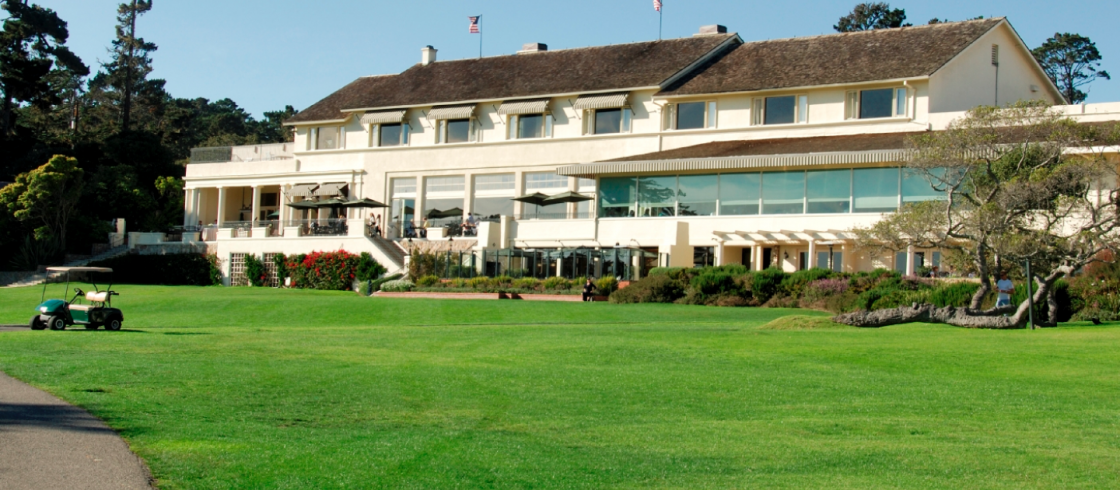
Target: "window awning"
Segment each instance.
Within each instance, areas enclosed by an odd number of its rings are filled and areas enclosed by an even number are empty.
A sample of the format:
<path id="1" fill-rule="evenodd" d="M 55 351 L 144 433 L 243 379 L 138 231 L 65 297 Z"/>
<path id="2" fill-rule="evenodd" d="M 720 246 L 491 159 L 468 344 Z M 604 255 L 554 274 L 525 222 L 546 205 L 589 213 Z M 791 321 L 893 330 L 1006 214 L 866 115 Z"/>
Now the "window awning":
<path id="1" fill-rule="evenodd" d="M 535 100 L 505 102 L 499 107 L 498 112 L 501 115 L 542 114 L 549 111 L 549 107 L 550 99 L 539 99 Z"/>
<path id="2" fill-rule="evenodd" d="M 628 107 L 628 93 L 615 93 L 613 94 L 603 94 L 580 96 L 573 105 L 573 108 L 577 110 L 598 109 L 614 109 Z"/>
<path id="3" fill-rule="evenodd" d="M 391 111 L 385 111 L 371 112 L 364 114 L 361 118 L 361 124 L 365 125 L 374 124 L 401 123 L 404 119 L 407 110 L 393 110 Z"/>
<path id="4" fill-rule="evenodd" d="M 339 196 L 343 195 L 342 189 L 346 188 L 349 184 L 345 183 L 327 183 L 318 187 L 314 192 L 314 196 Z"/>
<path id="5" fill-rule="evenodd" d="M 295 197 L 310 197 L 315 195 L 314 191 L 318 186 L 318 184 L 298 184 L 292 186 L 291 190 L 287 194 L 288 196 Z"/>
<path id="6" fill-rule="evenodd" d="M 433 107 L 426 117 L 430 120 L 440 120 L 467 119 L 471 118 L 477 105 L 471 105 L 440 107 Z"/>

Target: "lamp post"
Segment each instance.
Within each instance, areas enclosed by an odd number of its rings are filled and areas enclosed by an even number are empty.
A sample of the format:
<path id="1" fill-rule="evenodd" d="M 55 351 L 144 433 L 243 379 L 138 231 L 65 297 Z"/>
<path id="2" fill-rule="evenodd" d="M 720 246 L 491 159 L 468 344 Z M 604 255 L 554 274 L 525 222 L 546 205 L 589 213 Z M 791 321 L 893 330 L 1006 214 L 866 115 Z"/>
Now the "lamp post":
<path id="1" fill-rule="evenodd" d="M 1028 318 L 1031 326 L 1031 330 L 1035 330 L 1035 323 L 1033 317 L 1033 305 L 1034 307 L 1032 288 L 1033 277 L 1031 273 L 1030 260 L 1026 259 L 1026 282 L 1028 301 Z"/>

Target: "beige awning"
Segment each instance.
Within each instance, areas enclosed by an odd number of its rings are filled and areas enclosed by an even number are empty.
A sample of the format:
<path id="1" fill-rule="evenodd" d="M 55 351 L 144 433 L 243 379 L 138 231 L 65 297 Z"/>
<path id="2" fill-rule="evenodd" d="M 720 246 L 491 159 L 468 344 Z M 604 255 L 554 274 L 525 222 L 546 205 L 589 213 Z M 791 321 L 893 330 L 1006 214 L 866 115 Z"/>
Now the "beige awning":
<path id="1" fill-rule="evenodd" d="M 318 184 L 296 184 L 298 185 L 293 185 L 290 191 L 286 194 L 291 197 L 310 197 L 315 195 L 314 191 L 318 186 Z"/>
<path id="2" fill-rule="evenodd" d="M 361 118 L 361 124 L 365 125 L 374 124 L 402 123 L 406 114 L 406 110 L 393 110 L 391 111 L 382 111 L 365 113 Z"/>
<path id="3" fill-rule="evenodd" d="M 517 101 L 503 103 L 498 109 L 498 113 L 502 115 L 543 114 L 549 112 L 549 107 L 550 99 L 537 99 L 539 100 Z"/>
<path id="4" fill-rule="evenodd" d="M 472 118 L 476 105 L 471 105 L 440 107 L 433 107 L 426 117 L 430 120 L 441 120 L 464 119 Z"/>
<path id="5" fill-rule="evenodd" d="M 346 188 L 349 184 L 345 183 L 327 183 L 318 187 L 314 192 L 314 196 L 339 196 L 343 195 L 342 189 Z"/>
<path id="6" fill-rule="evenodd" d="M 598 109 L 614 109 L 628 107 L 628 93 L 616 93 L 614 94 L 603 94 L 582 96 L 577 99 L 572 107 L 577 110 Z"/>

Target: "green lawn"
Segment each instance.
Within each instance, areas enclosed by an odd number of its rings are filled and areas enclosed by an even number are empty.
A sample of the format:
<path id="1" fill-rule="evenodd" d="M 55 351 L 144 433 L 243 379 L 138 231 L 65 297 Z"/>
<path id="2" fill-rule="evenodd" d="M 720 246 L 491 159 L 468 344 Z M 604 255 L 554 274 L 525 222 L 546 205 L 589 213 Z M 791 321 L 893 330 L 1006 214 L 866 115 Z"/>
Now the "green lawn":
<path id="1" fill-rule="evenodd" d="M 368 299 L 349 294 L 248 289 L 121 287 L 126 332 L 0 332 L 0 369 L 87 408 L 120 431 L 167 488 L 1116 488 L 1120 477 L 1120 326 L 1075 326 L 1043 331 L 974 331 L 922 324 L 881 329 L 769 330 L 758 327 L 792 311 L 671 306 Z M 39 288 L 0 291 L 0 323 L 25 323 L 39 299 Z"/>

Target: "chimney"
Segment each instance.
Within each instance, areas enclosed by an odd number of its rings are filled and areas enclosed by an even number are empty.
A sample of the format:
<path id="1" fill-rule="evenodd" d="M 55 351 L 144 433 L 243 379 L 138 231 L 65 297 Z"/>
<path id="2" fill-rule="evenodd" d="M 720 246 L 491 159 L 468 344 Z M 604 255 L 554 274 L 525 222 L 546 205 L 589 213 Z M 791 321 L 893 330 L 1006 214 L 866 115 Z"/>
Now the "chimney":
<path id="1" fill-rule="evenodd" d="M 544 52 L 548 52 L 548 45 L 541 43 L 528 43 L 523 45 L 521 49 L 517 54 L 527 54 Z"/>
<path id="2" fill-rule="evenodd" d="M 437 58 L 437 54 L 438 50 L 432 46 L 429 45 L 422 48 L 422 65 L 425 66 L 435 62 Z"/>
<path id="3" fill-rule="evenodd" d="M 700 32 L 693 36 L 702 36 L 723 34 L 727 34 L 727 28 L 722 25 L 707 25 L 701 27 L 699 31 Z"/>

